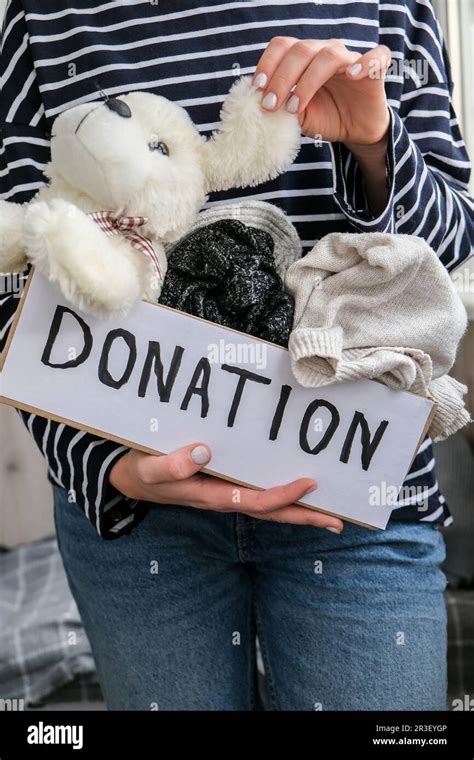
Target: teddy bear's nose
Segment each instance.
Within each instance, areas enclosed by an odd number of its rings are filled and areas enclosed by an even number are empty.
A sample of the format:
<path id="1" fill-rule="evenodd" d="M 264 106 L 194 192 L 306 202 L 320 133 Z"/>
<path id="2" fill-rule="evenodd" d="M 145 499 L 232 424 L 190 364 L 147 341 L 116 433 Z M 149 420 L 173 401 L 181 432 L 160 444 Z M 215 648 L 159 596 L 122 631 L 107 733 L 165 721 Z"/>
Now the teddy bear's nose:
<path id="1" fill-rule="evenodd" d="M 131 110 L 127 104 L 123 101 L 117 98 L 109 98 L 105 103 L 108 109 L 116 113 L 120 116 L 126 118 L 130 118 L 132 115 Z"/>

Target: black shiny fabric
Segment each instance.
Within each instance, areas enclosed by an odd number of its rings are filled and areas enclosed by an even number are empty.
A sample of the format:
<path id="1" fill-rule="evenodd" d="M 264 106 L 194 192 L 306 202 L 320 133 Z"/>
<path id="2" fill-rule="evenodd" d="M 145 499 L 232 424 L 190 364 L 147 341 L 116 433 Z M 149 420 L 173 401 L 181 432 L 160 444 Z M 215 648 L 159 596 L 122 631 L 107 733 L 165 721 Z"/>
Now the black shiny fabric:
<path id="1" fill-rule="evenodd" d="M 193 231 L 174 247 L 168 257 L 168 269 L 160 299 L 161 303 L 185 312 L 287 347 L 293 319 L 294 305 L 292 296 L 284 290 L 282 281 L 277 272 L 273 256 L 274 244 L 272 237 L 267 232 L 248 226 L 237 220 L 231 219 L 218 221 Z"/>

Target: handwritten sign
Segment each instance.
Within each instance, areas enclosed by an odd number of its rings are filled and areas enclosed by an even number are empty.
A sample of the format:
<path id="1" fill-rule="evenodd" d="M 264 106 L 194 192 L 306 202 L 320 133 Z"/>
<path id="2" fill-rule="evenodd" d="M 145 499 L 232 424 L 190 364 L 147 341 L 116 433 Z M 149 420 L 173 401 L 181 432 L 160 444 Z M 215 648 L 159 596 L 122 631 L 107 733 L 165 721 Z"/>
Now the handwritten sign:
<path id="1" fill-rule="evenodd" d="M 263 489 L 301 477 L 315 477 L 319 489 L 304 498 L 303 504 L 367 526 L 384 528 L 394 503 L 374 503 L 373 488 L 399 490 L 426 428 L 433 404 L 409 393 L 393 391 L 376 382 L 363 380 L 316 389 L 301 388 L 293 377 L 287 350 L 165 307 L 142 302 L 125 318 L 113 323 L 93 318 L 70 305 L 57 289 L 36 272 L 30 276 L 2 361 L 0 380 L 0 401 L 153 453 L 167 453 L 192 441 L 206 441 L 214 453 L 208 471 L 238 483 Z"/>

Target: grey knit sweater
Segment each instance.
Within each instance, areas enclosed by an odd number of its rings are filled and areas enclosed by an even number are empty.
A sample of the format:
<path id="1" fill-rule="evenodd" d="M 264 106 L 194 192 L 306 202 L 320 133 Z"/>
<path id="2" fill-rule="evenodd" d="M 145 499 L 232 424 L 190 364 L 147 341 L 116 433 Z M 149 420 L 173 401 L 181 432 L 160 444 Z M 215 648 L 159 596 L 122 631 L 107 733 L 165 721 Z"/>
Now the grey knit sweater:
<path id="1" fill-rule="evenodd" d="M 434 441 L 443 439 L 467 423 L 470 419 L 462 401 L 467 388 L 447 375 L 454 363 L 457 347 L 468 323 L 465 310 L 444 267 L 426 242 L 414 236 L 379 233 L 333 233 L 320 240 L 307 255 L 289 268 L 285 284 L 295 299 L 295 318 L 289 344 L 293 372 L 298 381 L 306 387 L 316 387 L 364 377 L 380 381 L 392 388 L 409 391 L 433 399 L 436 403 L 436 413 L 429 432 Z"/>

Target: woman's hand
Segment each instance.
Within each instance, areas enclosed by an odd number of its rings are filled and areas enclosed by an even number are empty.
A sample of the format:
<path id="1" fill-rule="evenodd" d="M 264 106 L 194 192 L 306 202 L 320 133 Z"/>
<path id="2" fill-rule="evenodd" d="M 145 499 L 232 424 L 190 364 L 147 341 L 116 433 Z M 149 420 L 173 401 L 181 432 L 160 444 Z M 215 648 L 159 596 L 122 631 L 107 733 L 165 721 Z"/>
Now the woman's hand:
<path id="1" fill-rule="evenodd" d="M 110 473 L 109 482 L 126 497 L 162 504 L 174 504 L 221 512 L 242 512 L 255 518 L 278 522 L 327 528 L 338 533 L 343 529 L 343 521 L 294 504 L 305 495 L 316 488 L 315 480 L 303 478 L 286 485 L 260 491 L 239 486 L 217 478 L 199 473 L 203 466 L 209 463 L 211 456 L 209 448 L 202 444 L 192 444 L 167 455 L 155 456 L 131 450 L 116 462 Z"/>
<path id="2" fill-rule="evenodd" d="M 259 61 L 254 78 L 254 84 L 264 92 L 262 107 L 272 111 L 283 107 L 299 116 L 303 134 L 311 137 L 333 142 L 339 141 L 349 145 L 372 145 L 380 142 L 386 137 L 389 124 L 389 115 L 384 87 L 384 77 L 391 60 L 390 50 L 382 45 L 373 48 L 363 55 L 350 51 L 340 40 L 299 40 L 289 37 L 275 37 L 270 42 Z"/>
<path id="3" fill-rule="evenodd" d="M 302 131 L 306 136 L 327 141 L 344 143 L 357 160 L 364 177 L 366 192 L 372 212 L 378 216 L 386 206 L 389 195 L 386 178 L 386 157 L 390 119 L 383 79 L 391 59 L 390 49 L 380 44 L 363 55 L 350 51 L 340 40 L 299 40 L 288 37 L 277 37 L 272 39 L 259 61 L 254 78 L 255 86 L 264 91 L 261 107 L 271 111 L 284 108 L 298 115 Z"/>

